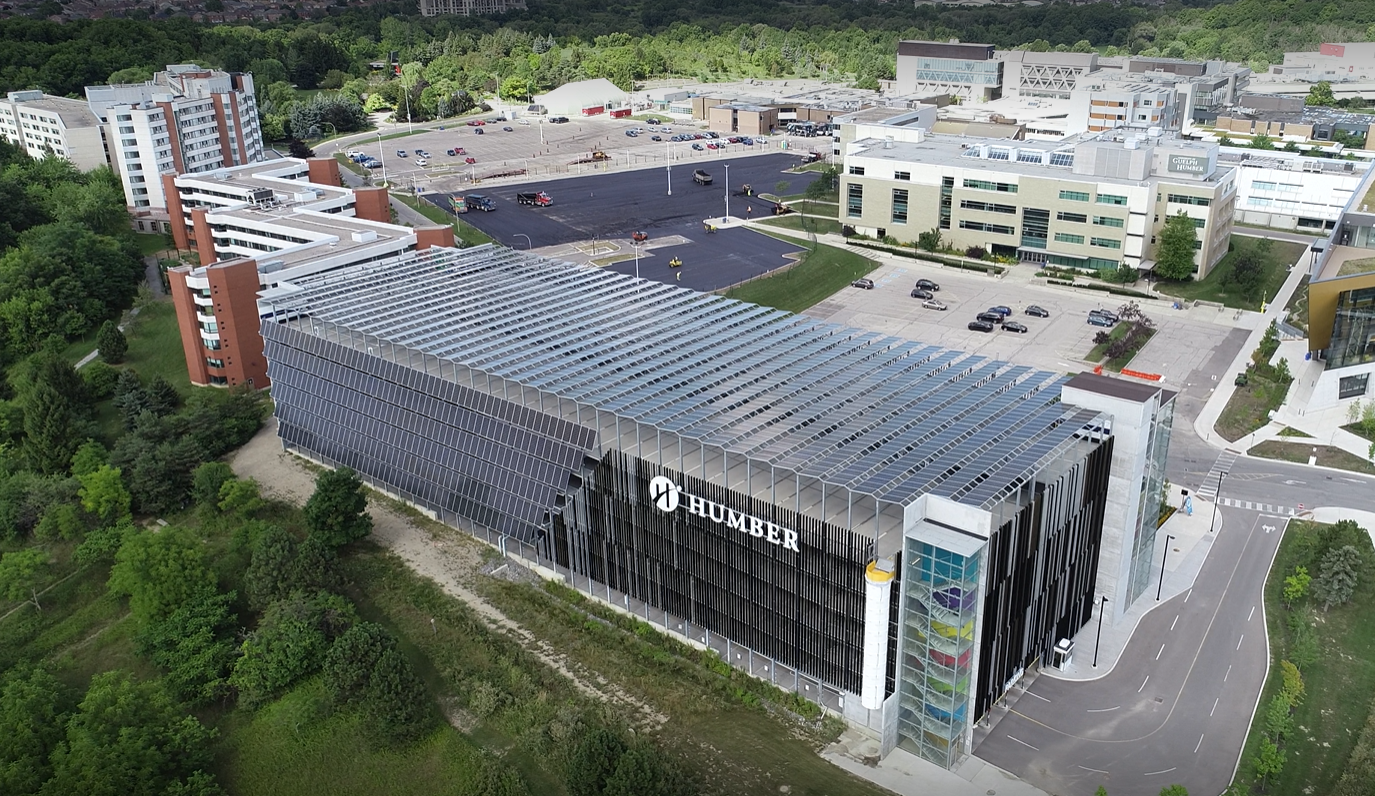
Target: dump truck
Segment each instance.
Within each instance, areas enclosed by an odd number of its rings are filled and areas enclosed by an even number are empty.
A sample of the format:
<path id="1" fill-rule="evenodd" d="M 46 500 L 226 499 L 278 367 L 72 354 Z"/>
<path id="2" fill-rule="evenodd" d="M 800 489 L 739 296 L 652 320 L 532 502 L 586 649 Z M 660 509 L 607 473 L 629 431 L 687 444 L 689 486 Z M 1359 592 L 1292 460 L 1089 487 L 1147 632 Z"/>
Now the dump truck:
<path id="1" fill-rule="evenodd" d="M 517 193 L 517 200 L 519 205 L 526 205 L 544 207 L 552 205 L 552 199 L 546 192 L 523 193 Z"/>

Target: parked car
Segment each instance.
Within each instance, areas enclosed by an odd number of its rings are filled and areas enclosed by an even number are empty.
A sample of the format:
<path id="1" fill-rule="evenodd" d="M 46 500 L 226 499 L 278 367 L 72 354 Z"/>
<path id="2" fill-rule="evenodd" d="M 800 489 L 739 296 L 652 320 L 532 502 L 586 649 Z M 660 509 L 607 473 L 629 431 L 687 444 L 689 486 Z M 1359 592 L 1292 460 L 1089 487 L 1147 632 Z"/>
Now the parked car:
<path id="1" fill-rule="evenodd" d="M 713 141 L 706 144 L 705 143 L 705 147 L 710 150 L 714 150 L 719 149 L 721 145 Z"/>
<path id="2" fill-rule="evenodd" d="M 982 332 L 992 332 L 994 328 L 993 324 L 989 322 L 978 320 L 976 320 L 969 323 L 967 328 L 970 330 Z"/>
<path id="3" fill-rule="evenodd" d="M 915 287 L 934 292 L 938 292 L 940 288 L 939 284 L 929 279 L 917 279 Z"/>
<path id="4" fill-rule="evenodd" d="M 414 161 L 417 166 L 423 167 L 428 165 L 428 160 L 424 158 L 418 158 Z"/>
<path id="5" fill-rule="evenodd" d="M 478 135 L 483 135 L 485 131 L 482 127 L 478 127 L 474 129 L 474 133 Z"/>
<path id="6" fill-rule="evenodd" d="M 508 132 L 512 132 L 514 131 L 512 127 L 508 126 L 503 126 L 503 131 Z"/>
<path id="7" fill-rule="evenodd" d="M 1116 324 L 1116 320 L 1103 315 L 1095 314 L 1091 312 L 1087 317 L 1087 323 L 1092 325 L 1111 328 Z"/>
<path id="8" fill-rule="evenodd" d="M 415 150 L 417 156 L 427 158 L 431 156 L 426 150 L 420 149 Z"/>
<path id="9" fill-rule="evenodd" d="M 653 125 L 659 125 L 662 123 L 661 120 L 655 117 L 651 117 L 646 120 L 646 124 Z"/>
<path id="10" fill-rule="evenodd" d="M 875 284 L 871 279 L 865 278 L 855 280 L 851 284 L 852 287 L 869 290 L 875 289 Z"/>
<path id="11" fill-rule="evenodd" d="M 660 142 L 664 139 L 659 135 L 654 135 L 652 136 L 651 137 L 651 141 Z"/>
<path id="12" fill-rule="evenodd" d="M 993 312 L 983 312 L 976 316 L 977 320 L 983 321 L 995 325 L 1000 325 L 1004 320 L 1004 316 L 999 313 Z"/>
<path id="13" fill-rule="evenodd" d="M 568 123 L 569 121 L 568 117 L 562 116 L 554 116 L 549 118 L 549 122 L 553 124 L 559 124 Z"/>
<path id="14" fill-rule="evenodd" d="M 1025 309 L 1025 314 L 1030 316 L 1044 318 L 1050 317 L 1049 311 L 1037 305 L 1030 305 Z"/>
<path id="15" fill-rule="evenodd" d="M 446 150 L 446 155 L 451 157 L 456 155 L 456 154 L 455 150 L 451 148 Z"/>
<path id="16" fill-rule="evenodd" d="M 1019 322 L 1013 321 L 1004 321 L 1001 325 L 1001 330 L 1022 333 L 1027 333 L 1029 328 Z"/>
<path id="17" fill-rule="evenodd" d="M 709 185 L 712 183 L 713 179 L 712 175 L 704 170 L 698 169 L 693 172 L 693 181 L 700 185 Z"/>
<path id="18" fill-rule="evenodd" d="M 1114 312 L 1108 310 L 1098 309 L 1089 310 L 1089 314 L 1107 318 L 1114 324 L 1120 320 L 1119 316 Z"/>
<path id="19" fill-rule="evenodd" d="M 911 297 L 921 299 L 932 299 L 934 296 L 930 291 L 919 288 L 914 288 L 911 292 Z"/>
<path id="20" fill-rule="evenodd" d="M 517 121 L 517 123 L 523 126 L 528 126 L 530 123 L 528 119 L 522 118 Z"/>
<path id="21" fill-rule="evenodd" d="M 1010 307 L 1003 305 L 989 307 L 988 312 L 1000 314 L 1004 317 L 1012 316 L 1013 312 Z"/>
<path id="22" fill-rule="evenodd" d="M 933 298 L 930 298 L 922 302 L 922 307 L 925 308 L 935 310 L 944 311 L 948 309 L 947 305 L 945 303 Z"/>
<path id="23" fill-rule="evenodd" d="M 703 151 L 705 147 L 700 143 L 694 142 L 691 146 L 692 150 Z"/>
<path id="24" fill-rule="evenodd" d="M 407 150 L 397 150 L 396 154 L 399 157 L 404 158 L 408 157 Z"/>
<path id="25" fill-rule="evenodd" d="M 625 136 L 634 138 L 638 136 L 638 132 L 633 129 L 629 129 L 624 132 Z"/>
<path id="26" fill-rule="evenodd" d="M 461 147 L 455 147 L 454 151 L 457 156 L 463 156 L 467 154 L 465 148 Z"/>
<path id="27" fill-rule="evenodd" d="M 753 145 L 754 141 L 748 137 L 743 137 L 740 143 L 748 146 Z"/>

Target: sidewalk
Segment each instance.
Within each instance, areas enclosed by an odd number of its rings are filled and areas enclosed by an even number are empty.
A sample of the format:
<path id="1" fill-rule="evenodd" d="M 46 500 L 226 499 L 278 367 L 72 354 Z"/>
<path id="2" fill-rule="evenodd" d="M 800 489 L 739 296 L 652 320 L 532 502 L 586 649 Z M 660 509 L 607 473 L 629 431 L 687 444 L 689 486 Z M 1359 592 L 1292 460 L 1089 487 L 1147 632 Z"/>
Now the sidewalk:
<path id="1" fill-rule="evenodd" d="M 1216 535 L 1212 530 L 1214 503 L 1195 500 L 1192 517 L 1179 510 L 1157 531 L 1149 586 L 1121 618 L 1112 623 L 1111 605 L 1103 620 L 1099 641 L 1099 616 L 1095 615 L 1074 638 L 1074 650 L 1071 663 L 1061 670 L 1046 666 L 1041 669 L 1041 675 L 1066 680 L 1093 680 L 1107 675 L 1116 664 L 1143 617 L 1157 606 L 1193 588 L 1195 580 L 1212 548 Z M 1182 498 L 1180 488 L 1175 488 L 1171 497 L 1172 505 L 1180 505 Z M 1163 582 L 1160 569 L 1162 558 L 1166 561 Z M 1164 546 L 1170 535 L 1168 554 Z M 1097 651 L 1097 666 L 1092 665 Z"/>
<path id="2" fill-rule="evenodd" d="M 938 794 L 942 796 L 985 796 L 994 792 L 1000 796 L 1049 796 L 1045 792 L 970 754 L 955 771 L 946 770 L 901 748 L 894 749 L 886 758 L 878 760 L 878 743 L 854 730 L 847 730 L 836 742 L 820 752 L 823 758 L 852 774 L 899 794 Z"/>

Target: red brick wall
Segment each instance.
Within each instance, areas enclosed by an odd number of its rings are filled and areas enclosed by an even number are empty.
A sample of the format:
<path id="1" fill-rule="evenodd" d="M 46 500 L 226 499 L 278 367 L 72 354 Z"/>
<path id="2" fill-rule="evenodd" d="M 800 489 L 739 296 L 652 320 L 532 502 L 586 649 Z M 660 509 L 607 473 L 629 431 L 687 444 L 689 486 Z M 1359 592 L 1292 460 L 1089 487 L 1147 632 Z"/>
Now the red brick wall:
<path id="1" fill-rule="evenodd" d="M 416 227 L 414 231 L 417 237 L 416 250 L 422 250 L 432 247 L 446 247 L 451 248 L 455 246 L 453 228 L 449 226 L 428 226 L 426 227 Z"/>
<path id="2" fill-rule="evenodd" d="M 209 383 L 209 377 L 205 359 L 207 353 L 201 341 L 200 329 L 193 297 L 194 291 L 186 285 L 187 274 L 192 270 L 188 265 L 169 270 L 169 283 L 190 380 L 193 384 L 204 385 Z"/>
<path id="3" fill-rule="evenodd" d="M 259 321 L 257 295 L 260 288 L 257 264 L 252 258 L 225 262 L 207 270 L 222 347 L 218 353 L 225 366 L 222 371 L 211 369 L 210 373 L 226 376 L 231 386 L 251 381 L 254 387 L 261 388 L 269 385 Z"/>
<path id="4" fill-rule="evenodd" d="M 213 237 L 207 219 L 207 209 L 203 208 L 192 209 L 192 223 L 196 240 L 194 248 L 198 255 L 202 266 L 209 265 L 216 262 L 217 257 L 215 253 Z"/>
<path id="5" fill-rule="evenodd" d="M 361 187 L 354 189 L 355 199 L 355 217 L 383 223 L 391 223 L 388 190 L 381 187 Z"/>
<path id="6" fill-rule="evenodd" d="M 175 182 L 175 174 L 164 174 L 159 176 L 162 182 L 166 204 L 170 219 L 171 230 L 175 245 L 178 250 L 186 250 L 190 248 L 189 238 L 185 227 L 184 210 Z"/>
<path id="7" fill-rule="evenodd" d="M 311 158 L 307 159 L 308 171 L 308 180 L 312 183 L 338 187 L 340 183 L 339 162 L 332 158 Z"/>

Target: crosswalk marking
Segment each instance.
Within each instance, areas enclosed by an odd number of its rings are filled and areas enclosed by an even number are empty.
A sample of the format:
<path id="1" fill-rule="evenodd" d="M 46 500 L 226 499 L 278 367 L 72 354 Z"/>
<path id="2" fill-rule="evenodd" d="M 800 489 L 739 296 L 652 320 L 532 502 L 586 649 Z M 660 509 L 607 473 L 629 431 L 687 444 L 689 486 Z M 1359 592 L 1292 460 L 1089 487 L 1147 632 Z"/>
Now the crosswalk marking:
<path id="1" fill-rule="evenodd" d="M 1225 449 L 1219 456 L 1195 493 L 1202 499 L 1211 500 L 1217 497 L 1218 484 L 1221 476 L 1225 475 L 1230 470 L 1240 454 Z"/>
<path id="2" fill-rule="evenodd" d="M 1257 511 L 1263 514 L 1267 514 L 1292 517 L 1298 514 L 1297 508 L 1285 506 L 1233 499 L 1225 497 L 1217 500 L 1218 506 L 1239 508 Z"/>

